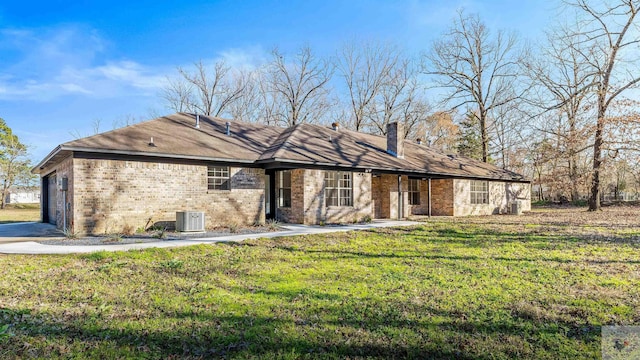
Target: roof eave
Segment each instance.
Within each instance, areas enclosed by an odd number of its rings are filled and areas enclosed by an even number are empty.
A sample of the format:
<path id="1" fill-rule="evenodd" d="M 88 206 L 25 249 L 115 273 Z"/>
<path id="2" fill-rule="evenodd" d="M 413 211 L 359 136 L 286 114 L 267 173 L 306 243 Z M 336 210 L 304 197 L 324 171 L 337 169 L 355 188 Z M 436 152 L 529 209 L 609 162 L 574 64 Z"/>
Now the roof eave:
<path id="1" fill-rule="evenodd" d="M 62 151 L 105 154 L 123 155 L 140 156 L 161 158 L 195 160 L 218 162 L 230 162 L 242 164 L 256 164 L 279 163 L 297 165 L 305 165 L 323 167 L 358 169 L 381 172 L 385 172 L 409 174 L 413 174 L 421 176 L 432 176 L 452 178 L 489 180 L 501 181 L 522 182 L 530 183 L 530 181 L 523 178 L 509 178 L 485 176 L 452 174 L 394 167 L 373 167 L 335 162 L 306 161 L 302 160 L 294 160 L 283 158 L 275 158 L 254 160 L 222 158 L 192 155 L 186 155 L 163 153 L 107 149 L 66 146 L 63 144 L 58 146 L 53 150 L 39 163 L 30 171 L 33 173 L 38 173 L 45 168 L 46 164 Z"/>
<path id="2" fill-rule="evenodd" d="M 40 173 L 40 170 L 44 169 L 46 163 L 47 163 L 55 156 L 59 153 L 64 150 L 64 146 L 63 145 L 59 145 L 51 151 L 48 155 L 35 166 L 31 169 L 31 173 L 38 174 Z"/>
<path id="3" fill-rule="evenodd" d="M 59 145 L 31 170 L 32 173 L 39 173 L 51 159 L 61 152 L 66 151 L 88 153 L 108 154 L 121 155 L 143 156 L 161 158 L 182 159 L 220 162 L 227 162 L 253 164 L 255 160 L 221 158 L 202 156 L 161 153 L 134 151 L 107 149 L 78 147 Z"/>
<path id="4" fill-rule="evenodd" d="M 265 163 L 274 162 L 294 164 L 300 164 L 316 166 L 357 169 L 385 172 L 412 174 L 428 176 L 437 176 L 450 178 L 471 179 L 518 182 L 525 182 L 529 183 L 530 181 L 523 178 L 508 178 L 485 176 L 452 174 L 409 169 L 360 166 L 356 165 L 339 163 L 296 160 L 281 158 L 272 158 L 258 161 L 255 163 Z"/>

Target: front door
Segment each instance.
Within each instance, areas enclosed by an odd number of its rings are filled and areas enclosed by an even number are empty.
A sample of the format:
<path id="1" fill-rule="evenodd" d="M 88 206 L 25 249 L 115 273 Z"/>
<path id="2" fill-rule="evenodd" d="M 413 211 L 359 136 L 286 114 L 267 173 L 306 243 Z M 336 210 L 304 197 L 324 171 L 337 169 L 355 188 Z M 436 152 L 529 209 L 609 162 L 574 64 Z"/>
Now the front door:
<path id="1" fill-rule="evenodd" d="M 265 174 L 265 184 L 264 193 L 265 205 L 264 203 L 265 209 L 265 215 L 267 219 L 271 219 L 271 200 L 270 185 L 271 181 L 270 180 L 270 176 L 267 174 Z"/>
<path id="2" fill-rule="evenodd" d="M 267 170 L 265 174 L 265 187 L 264 191 L 265 211 L 265 215 L 267 219 L 275 219 L 275 175 L 275 171 L 271 170 Z"/>
<path id="3" fill-rule="evenodd" d="M 48 222 L 55 225 L 57 221 L 57 178 L 55 174 L 53 174 L 48 176 L 47 202 L 48 216 Z"/>

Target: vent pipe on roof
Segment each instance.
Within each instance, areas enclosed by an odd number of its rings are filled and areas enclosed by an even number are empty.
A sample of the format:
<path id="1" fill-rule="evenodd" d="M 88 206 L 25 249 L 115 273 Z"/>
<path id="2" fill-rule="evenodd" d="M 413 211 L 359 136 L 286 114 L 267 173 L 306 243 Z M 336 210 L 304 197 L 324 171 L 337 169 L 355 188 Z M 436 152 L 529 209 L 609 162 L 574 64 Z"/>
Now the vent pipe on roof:
<path id="1" fill-rule="evenodd" d="M 397 122 L 387 124 L 387 153 L 388 153 L 398 158 L 404 158 L 404 132 L 402 124 Z"/>
<path id="2" fill-rule="evenodd" d="M 148 146 L 153 147 L 157 146 L 156 145 L 155 146 L 153 137 L 150 137 L 150 143 L 149 141 Z"/>
<path id="3" fill-rule="evenodd" d="M 195 128 L 199 129 L 200 127 L 200 115 L 198 114 L 196 114 L 196 119 Z"/>
<path id="4" fill-rule="evenodd" d="M 230 127 L 231 123 L 230 122 L 226 122 L 226 135 L 230 135 Z"/>

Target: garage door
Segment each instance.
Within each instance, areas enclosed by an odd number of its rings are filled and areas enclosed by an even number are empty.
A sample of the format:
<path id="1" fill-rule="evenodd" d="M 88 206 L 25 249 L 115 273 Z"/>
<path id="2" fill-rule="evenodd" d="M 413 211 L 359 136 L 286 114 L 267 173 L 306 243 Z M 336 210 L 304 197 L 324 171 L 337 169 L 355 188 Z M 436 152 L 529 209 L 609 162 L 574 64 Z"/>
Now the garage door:
<path id="1" fill-rule="evenodd" d="M 57 192 L 56 175 L 50 175 L 48 178 L 48 187 L 47 191 L 48 195 L 47 199 L 48 217 L 49 223 L 56 224 L 56 220 L 57 218 L 56 214 L 57 210 Z"/>

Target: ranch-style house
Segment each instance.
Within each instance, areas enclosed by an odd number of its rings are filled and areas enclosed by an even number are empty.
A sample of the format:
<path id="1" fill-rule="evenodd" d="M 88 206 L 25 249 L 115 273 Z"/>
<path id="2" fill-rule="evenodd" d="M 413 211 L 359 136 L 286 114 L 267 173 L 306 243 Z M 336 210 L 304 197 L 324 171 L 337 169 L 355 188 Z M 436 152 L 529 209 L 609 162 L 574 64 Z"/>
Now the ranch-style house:
<path id="1" fill-rule="evenodd" d="M 424 144 L 404 140 L 401 124 L 389 123 L 386 137 L 344 130 L 337 126 L 327 127 L 310 124 L 300 124 L 287 128 L 231 121 L 194 114 L 177 113 L 171 115 L 65 143 L 58 146 L 32 170 L 41 176 L 42 220 L 79 233 L 113 233 L 128 229 L 148 228 L 154 224 L 176 222 L 176 212 L 187 211 L 205 212 L 206 227 L 265 223 L 266 219 L 305 224 L 343 223 L 376 219 L 399 219 L 414 215 L 464 216 L 507 213 L 515 201 L 523 212 L 530 209 L 530 182 L 516 173 L 464 157 L 440 152 Z"/>

